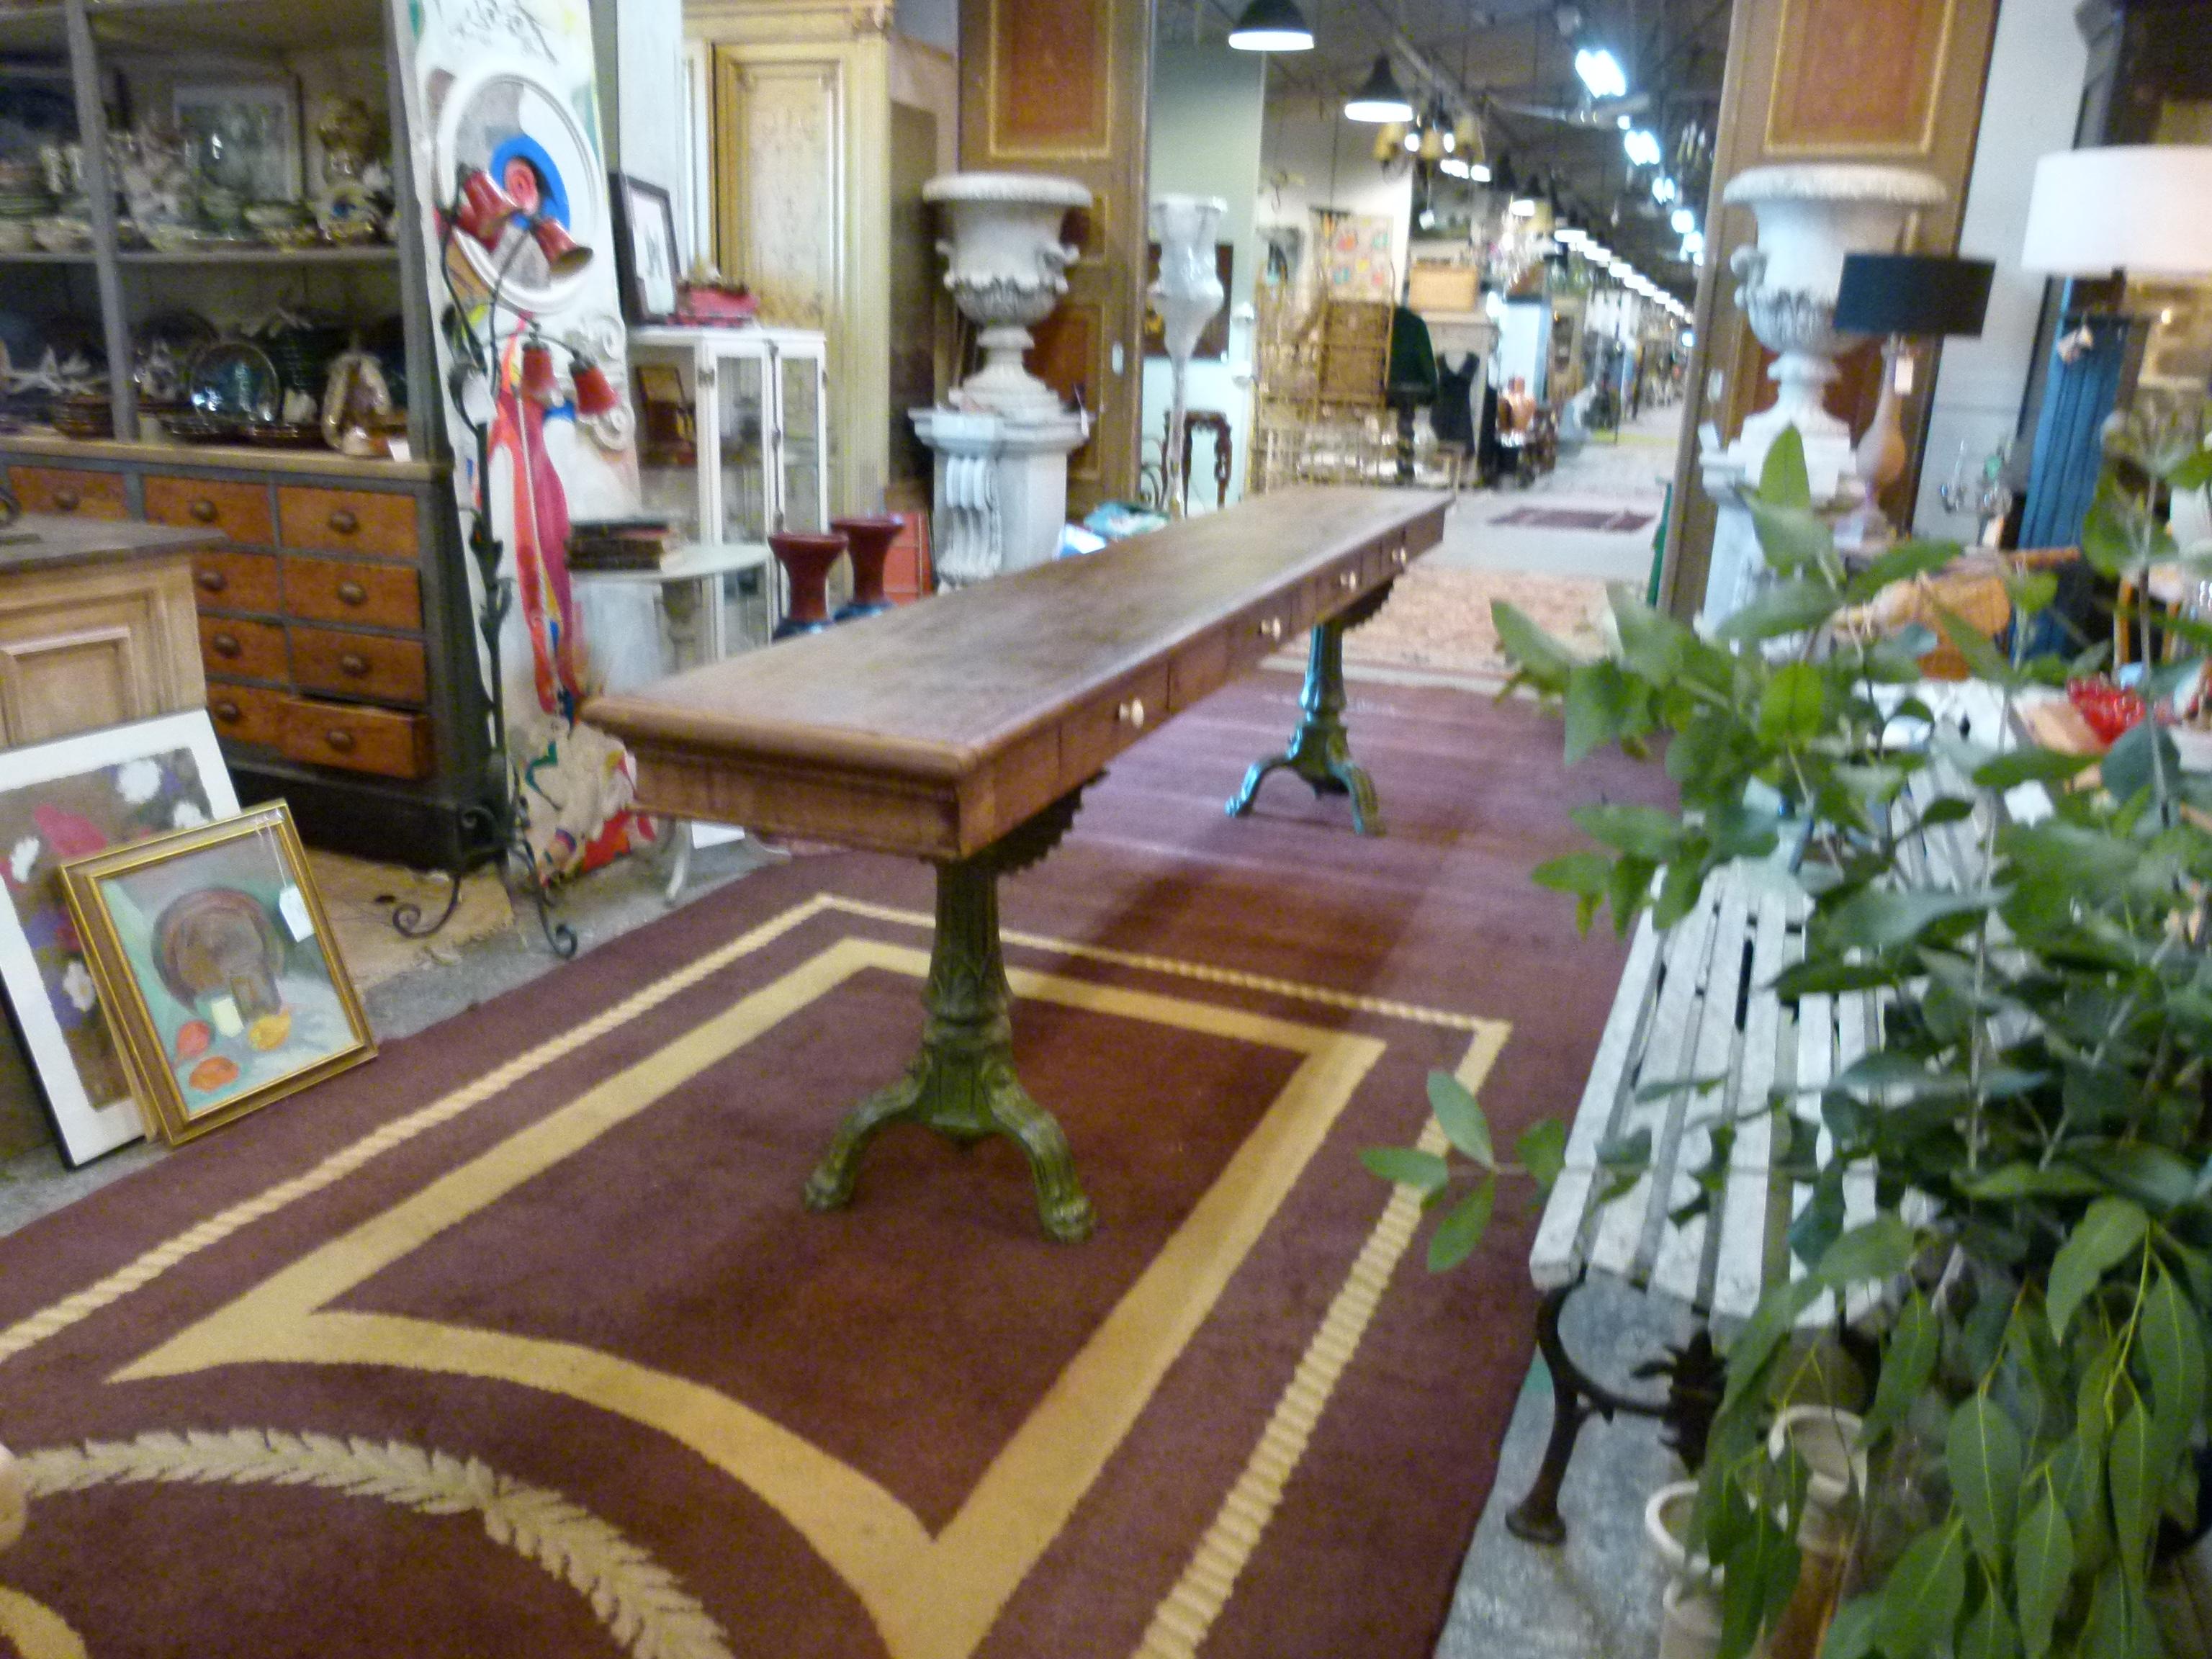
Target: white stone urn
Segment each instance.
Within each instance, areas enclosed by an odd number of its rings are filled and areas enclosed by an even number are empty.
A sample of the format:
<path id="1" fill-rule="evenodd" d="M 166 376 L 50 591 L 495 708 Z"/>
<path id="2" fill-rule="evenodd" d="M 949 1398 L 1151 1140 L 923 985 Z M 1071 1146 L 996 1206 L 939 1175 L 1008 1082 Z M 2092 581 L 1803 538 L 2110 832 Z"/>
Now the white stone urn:
<path id="1" fill-rule="evenodd" d="M 939 175 L 924 185 L 923 199 L 943 209 L 951 234 L 937 246 L 949 261 L 945 283 L 964 316 L 978 325 L 985 362 L 960 388 L 957 401 L 968 407 L 1009 416 L 1057 416 L 1062 410 L 1056 393 L 1025 368 L 1024 355 L 1032 342 L 1029 327 L 1049 316 L 1067 289 L 1066 269 L 1078 258 L 1078 249 L 1060 241 L 1060 228 L 1068 211 L 1091 205 L 1091 191 L 1076 181 L 1042 175 L 1005 173 L 964 173 Z"/>
<path id="2" fill-rule="evenodd" d="M 1748 418 L 1729 454 L 1745 478 L 1757 479 L 1767 450 L 1785 427 L 1796 426 L 1805 444 L 1808 468 L 1816 497 L 1833 496 L 1854 466 L 1849 429 L 1821 404 L 1825 386 L 1836 378 L 1835 356 L 1854 342 L 1834 329 L 1834 312 L 1844 260 L 1852 252 L 1892 252 L 1911 213 L 1938 205 L 1947 198 L 1944 185 L 1925 173 L 1887 166 L 1816 163 L 1761 167 L 1741 172 L 1724 186 L 1723 202 L 1752 209 L 1759 223 L 1757 246 L 1739 248 L 1731 263 L 1740 283 L 1735 298 L 1759 340 L 1778 356 L 1769 373 L 1779 387 L 1776 404 Z"/>
<path id="3" fill-rule="evenodd" d="M 1167 193 L 1153 199 L 1150 215 L 1151 234 L 1160 247 L 1159 274 L 1146 293 L 1152 306 L 1162 320 L 1164 344 L 1171 366 L 1171 404 L 1162 465 L 1164 502 L 1171 516 L 1182 517 L 1187 508 L 1187 480 L 1183 477 L 1182 456 L 1187 416 L 1186 386 L 1188 362 L 1204 330 L 1225 303 L 1226 295 L 1217 270 L 1216 249 L 1218 228 L 1229 204 L 1220 198 Z"/>

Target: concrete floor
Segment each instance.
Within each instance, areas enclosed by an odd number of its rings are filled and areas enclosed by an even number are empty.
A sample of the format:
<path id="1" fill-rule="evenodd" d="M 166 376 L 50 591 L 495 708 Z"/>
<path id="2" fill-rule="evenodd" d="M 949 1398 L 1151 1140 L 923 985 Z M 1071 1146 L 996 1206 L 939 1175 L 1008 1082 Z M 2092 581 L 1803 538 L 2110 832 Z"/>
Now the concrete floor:
<path id="1" fill-rule="evenodd" d="M 1512 486 L 1463 496 L 1448 520 L 1444 540 L 1424 562 L 1431 566 L 1533 573 L 1631 582 L 1640 589 L 1649 578 L 1655 534 L 1675 460 L 1685 405 L 1647 411 L 1613 437 L 1592 440 L 1526 489 Z M 1522 507 L 1629 509 L 1651 514 L 1654 521 L 1631 532 L 1610 532 L 1537 528 L 1496 522 Z"/>

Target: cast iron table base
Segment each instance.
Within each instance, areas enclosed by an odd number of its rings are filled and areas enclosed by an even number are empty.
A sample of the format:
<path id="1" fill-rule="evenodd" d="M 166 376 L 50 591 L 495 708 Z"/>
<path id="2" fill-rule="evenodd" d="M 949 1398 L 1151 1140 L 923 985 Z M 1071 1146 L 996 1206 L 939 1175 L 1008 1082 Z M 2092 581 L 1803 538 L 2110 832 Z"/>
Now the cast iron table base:
<path id="1" fill-rule="evenodd" d="M 1385 833 L 1376 792 L 1368 773 L 1352 758 L 1343 714 L 1346 702 L 1342 665 L 1342 640 L 1346 630 L 1372 618 L 1386 602 L 1393 584 L 1386 583 L 1311 629 L 1309 663 L 1300 701 L 1302 719 L 1285 752 L 1254 763 L 1226 810 L 1232 817 L 1249 815 L 1265 778 L 1278 769 L 1289 769 L 1309 783 L 1316 795 L 1349 795 L 1356 834 L 1380 836 Z"/>
<path id="2" fill-rule="evenodd" d="M 1072 822 L 1081 796 L 1079 788 L 981 852 L 937 866 L 936 925 L 923 1000 L 927 1012 L 921 1051 L 902 1079 L 866 1098 L 847 1116 L 805 1188 L 805 1203 L 817 1212 L 842 1207 L 853 1195 L 861 1157 L 874 1134 L 892 1123 L 915 1123 L 933 1129 L 964 1149 L 996 1134 L 1015 1140 L 1030 1165 L 1042 1230 L 1057 1242 L 1079 1243 L 1092 1231 L 1095 1212 L 1078 1182 L 1070 1146 L 1058 1122 L 1028 1095 L 1015 1071 L 1012 1052 L 1011 996 L 1003 961 L 998 909 L 997 878 L 1034 863 L 1049 853 Z"/>

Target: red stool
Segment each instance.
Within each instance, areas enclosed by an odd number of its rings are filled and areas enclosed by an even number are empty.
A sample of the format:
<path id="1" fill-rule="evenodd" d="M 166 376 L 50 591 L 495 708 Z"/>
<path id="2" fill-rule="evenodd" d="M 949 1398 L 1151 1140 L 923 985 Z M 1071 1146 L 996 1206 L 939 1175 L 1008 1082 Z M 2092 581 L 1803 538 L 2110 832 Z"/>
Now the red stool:
<path id="1" fill-rule="evenodd" d="M 771 550 L 786 574 L 790 597 L 784 619 L 775 630 L 775 640 L 823 631 L 832 625 L 827 605 L 827 578 L 836 560 L 848 552 L 848 538 L 841 533 L 778 532 L 769 537 Z"/>
<path id="2" fill-rule="evenodd" d="M 903 526 L 903 520 L 896 514 L 870 516 L 841 517 L 831 520 L 832 530 L 842 533 L 849 544 L 854 588 L 852 600 L 836 613 L 835 621 L 842 623 L 893 609 L 884 590 L 884 569 L 890 546 Z"/>

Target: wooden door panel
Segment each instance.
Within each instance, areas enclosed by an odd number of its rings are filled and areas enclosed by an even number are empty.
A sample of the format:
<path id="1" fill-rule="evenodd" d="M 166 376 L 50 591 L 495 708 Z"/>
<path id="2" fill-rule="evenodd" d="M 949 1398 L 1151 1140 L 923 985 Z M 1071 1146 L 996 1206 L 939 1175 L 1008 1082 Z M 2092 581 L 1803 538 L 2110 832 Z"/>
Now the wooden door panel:
<path id="1" fill-rule="evenodd" d="M 1105 498 L 1133 495 L 1140 453 L 1141 357 L 1138 351 L 1147 252 L 1147 105 L 1153 8 L 1150 0 L 962 0 L 961 160 L 963 169 L 1034 172 L 1070 178 L 1091 189 L 1095 205 L 1070 221 L 1069 235 L 1082 250 L 1060 307 L 1036 333 L 1031 369 L 1071 399 L 1079 389 L 1096 422 L 1092 439 L 1070 458 L 1069 514 L 1079 516 Z"/>

